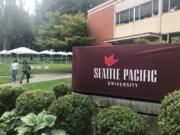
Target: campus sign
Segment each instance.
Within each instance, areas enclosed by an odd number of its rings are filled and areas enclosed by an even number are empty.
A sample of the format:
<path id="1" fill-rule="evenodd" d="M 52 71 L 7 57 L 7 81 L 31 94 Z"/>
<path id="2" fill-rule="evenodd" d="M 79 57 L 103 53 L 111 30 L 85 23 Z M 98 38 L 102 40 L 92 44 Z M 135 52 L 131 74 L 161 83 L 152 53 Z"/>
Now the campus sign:
<path id="1" fill-rule="evenodd" d="M 107 46 L 85 47 L 77 47 L 73 48 L 73 88 L 75 92 L 87 93 L 92 94 L 99 95 L 112 96 L 124 98 L 128 98 L 141 100 L 160 101 L 170 92 L 180 88 L 180 61 L 179 63 L 180 55 L 180 45 L 119 45 L 117 46 Z"/>

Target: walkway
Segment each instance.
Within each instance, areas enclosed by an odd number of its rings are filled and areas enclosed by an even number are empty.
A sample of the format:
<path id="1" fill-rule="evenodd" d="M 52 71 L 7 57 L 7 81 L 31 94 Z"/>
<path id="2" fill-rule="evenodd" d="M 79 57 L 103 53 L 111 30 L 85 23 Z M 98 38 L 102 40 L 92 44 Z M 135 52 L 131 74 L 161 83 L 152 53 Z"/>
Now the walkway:
<path id="1" fill-rule="evenodd" d="M 33 76 L 30 80 L 30 83 L 34 83 L 46 81 L 54 80 L 67 78 L 71 78 L 72 76 L 72 74 L 70 73 L 57 73 L 55 74 L 33 74 Z M 9 84 L 4 84 L 4 86 L 12 86 L 16 85 L 17 86 L 22 84 L 19 83 L 15 83 L 17 84 L 11 83 L 7 83 Z M 23 84 L 26 84 L 26 80 L 24 78 Z"/>

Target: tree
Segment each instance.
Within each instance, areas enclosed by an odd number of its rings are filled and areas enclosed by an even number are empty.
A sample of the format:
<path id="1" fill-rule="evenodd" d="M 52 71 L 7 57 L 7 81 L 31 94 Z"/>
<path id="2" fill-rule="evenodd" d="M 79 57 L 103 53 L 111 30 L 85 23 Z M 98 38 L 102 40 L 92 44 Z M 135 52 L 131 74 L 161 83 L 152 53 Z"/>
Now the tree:
<path id="1" fill-rule="evenodd" d="M 85 17 L 83 14 L 71 15 L 63 15 L 59 12 L 55 11 L 57 12 L 49 13 L 47 16 L 47 21 L 42 24 L 39 29 L 37 33 L 38 33 L 36 40 L 36 44 L 42 48 L 45 49 L 63 50 L 67 50 L 67 51 L 71 50 L 73 46 L 84 46 L 89 45 L 89 43 L 94 39 L 89 37 L 88 38 L 87 26 L 87 22 Z"/>
<path id="2" fill-rule="evenodd" d="M 178 37 L 172 37 L 171 40 L 172 43 L 180 43 L 180 37 L 176 36 Z"/>
<path id="3" fill-rule="evenodd" d="M 31 25 L 29 17 L 29 14 L 23 9 L 22 5 L 21 0 L 2 0 L 0 3 L 0 8 L 1 6 L 0 13 L 0 41 L 1 49 L 5 49 L 7 50 L 11 48 L 15 48 L 15 47 L 23 45 L 23 46 L 27 46 L 27 41 L 28 43 L 33 40 L 33 37 Z"/>
<path id="4" fill-rule="evenodd" d="M 37 16 L 41 16 L 43 18 L 45 17 L 46 13 L 51 12 L 59 11 L 60 12 L 63 14 L 69 14 L 73 15 L 75 14 L 82 13 L 87 14 L 87 11 L 92 8 L 108 0 L 42 0 L 41 3 L 36 2 L 36 14 Z"/>

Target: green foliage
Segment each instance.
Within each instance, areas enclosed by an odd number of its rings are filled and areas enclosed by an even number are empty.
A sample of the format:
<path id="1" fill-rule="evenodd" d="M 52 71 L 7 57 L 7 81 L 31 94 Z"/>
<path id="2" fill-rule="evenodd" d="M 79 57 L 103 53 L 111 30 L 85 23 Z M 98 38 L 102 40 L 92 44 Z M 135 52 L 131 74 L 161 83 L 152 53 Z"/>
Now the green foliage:
<path id="1" fill-rule="evenodd" d="M 139 39 L 135 39 L 134 42 L 136 44 L 150 44 L 150 41 L 146 39 L 138 38 Z"/>
<path id="2" fill-rule="evenodd" d="M 180 133 L 180 90 L 176 90 L 178 91 L 175 91 L 171 93 L 167 96 L 166 95 L 161 104 L 159 117 L 159 121 L 160 131 L 162 135 L 179 135 Z"/>
<path id="3" fill-rule="evenodd" d="M 1 107 L 0 111 L 0 115 L 6 111 L 9 111 L 13 109 L 14 107 L 15 109 L 15 103 L 18 96 L 24 92 L 25 92 L 25 89 L 21 87 L 16 87 L 8 86 L 2 87 L 4 86 L 0 87 L 0 109 Z"/>
<path id="4" fill-rule="evenodd" d="M 37 33 L 36 44 L 42 48 L 60 50 L 71 50 L 72 46 L 84 46 L 89 45 L 89 43 L 94 39 L 89 37 L 88 36 L 87 25 L 87 21 L 84 15 L 83 14 L 71 15 L 62 15 L 60 12 L 56 11 L 58 12 L 48 13 L 47 17 L 47 21 L 42 24 L 39 28 Z"/>
<path id="5" fill-rule="evenodd" d="M 21 0 L 1 0 L 2 2 L 0 6 L 1 10 L 0 15 L 0 49 L 8 49 L 26 45 L 26 46 L 30 45 L 32 46 L 32 44 L 31 44 L 33 39 L 32 26 L 29 15 L 23 8 L 23 5 Z"/>
<path id="6" fill-rule="evenodd" d="M 91 132 L 91 118 L 94 106 L 91 100 L 88 96 L 77 94 L 71 94 L 61 97 L 59 97 L 57 101 L 56 101 L 49 107 L 48 111 L 52 114 L 57 116 L 57 124 L 64 129 L 69 133 L 73 135 L 89 135 Z"/>
<path id="7" fill-rule="evenodd" d="M 60 129 L 55 129 L 53 128 L 55 124 L 56 118 L 56 116 L 50 115 L 47 114 L 46 111 L 44 111 L 42 112 L 37 115 L 36 115 L 33 113 L 31 113 L 21 118 L 21 122 L 23 123 L 14 130 L 17 130 L 18 134 L 19 135 L 40 135 L 38 134 L 45 135 L 67 135 L 65 131 Z"/>
<path id="8" fill-rule="evenodd" d="M 77 14 L 81 12 L 81 13 L 85 13 L 86 14 L 88 9 L 92 8 L 108 0 L 52 0 L 54 1 L 46 0 L 42 0 L 42 2 L 37 4 L 36 6 L 37 10 L 36 14 L 39 16 L 37 17 L 42 16 L 42 17 L 48 12 L 54 12 L 58 10 L 59 11 L 64 14 Z"/>
<path id="9" fill-rule="evenodd" d="M 96 135 L 144 135 L 146 131 L 147 125 L 144 119 L 140 116 L 134 112 L 127 108 L 119 106 L 113 106 L 113 107 L 102 109 L 97 115 L 95 119 L 95 121 Z"/>
<path id="10" fill-rule="evenodd" d="M 172 42 L 173 43 L 180 43 L 180 37 L 173 37 L 171 38 Z"/>
<path id="11" fill-rule="evenodd" d="M 167 44 L 167 41 L 163 40 L 159 40 L 155 41 L 151 41 L 150 44 Z"/>
<path id="12" fill-rule="evenodd" d="M 59 96 L 63 96 L 71 92 L 70 87 L 65 83 L 62 83 L 55 85 L 53 89 L 54 95 L 55 93 L 57 99 Z"/>
<path id="13" fill-rule="evenodd" d="M 16 101 L 16 105 L 17 111 L 21 114 L 27 114 L 32 112 L 34 113 L 38 113 L 42 111 L 43 109 L 47 109 L 55 99 L 55 95 L 52 92 L 48 91 L 36 90 L 32 90 L 34 91 L 29 91 L 22 94 L 18 97 Z"/>
<path id="14" fill-rule="evenodd" d="M 53 89 L 54 85 L 55 85 L 61 82 L 66 83 L 70 88 L 72 79 L 70 78 L 65 78 L 67 79 L 62 79 L 58 80 L 60 79 L 56 80 L 46 81 L 35 83 L 27 84 L 23 86 L 27 89 L 33 90 L 36 89 L 39 89 L 48 90 L 48 91 Z"/>
<path id="15" fill-rule="evenodd" d="M 137 39 L 135 39 L 134 42 L 136 44 L 166 44 L 168 43 L 164 40 L 159 40 L 151 41 L 147 39 L 139 38 Z"/>
<path id="16" fill-rule="evenodd" d="M 14 110 L 10 111 L 12 112 L 5 112 L 0 119 L 0 131 L 1 135 L 41 135 L 67 135 L 67 134 L 64 130 L 60 129 L 56 129 L 54 128 L 56 119 L 56 116 L 50 115 L 48 115 L 46 111 L 43 111 L 37 115 L 36 115 L 33 113 L 31 113 L 25 116 L 18 116 L 16 111 Z"/>
<path id="17" fill-rule="evenodd" d="M 17 115 L 16 110 L 13 110 L 9 112 L 5 112 L 0 118 L 0 135 L 17 135 L 17 132 L 14 130 L 16 126 L 17 126 L 21 123 L 19 123 L 20 121 L 20 117 Z"/>

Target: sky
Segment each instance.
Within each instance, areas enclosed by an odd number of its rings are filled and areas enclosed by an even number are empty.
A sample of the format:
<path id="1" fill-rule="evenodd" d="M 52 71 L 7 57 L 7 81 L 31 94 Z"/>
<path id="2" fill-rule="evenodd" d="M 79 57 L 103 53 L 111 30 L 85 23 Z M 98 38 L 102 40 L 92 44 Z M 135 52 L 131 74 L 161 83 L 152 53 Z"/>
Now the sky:
<path id="1" fill-rule="evenodd" d="M 25 7 L 24 7 L 26 11 L 27 11 L 31 14 L 33 14 L 35 9 L 35 0 L 23 0 L 25 5 Z M 40 2 L 42 0 L 36 0 Z"/>

